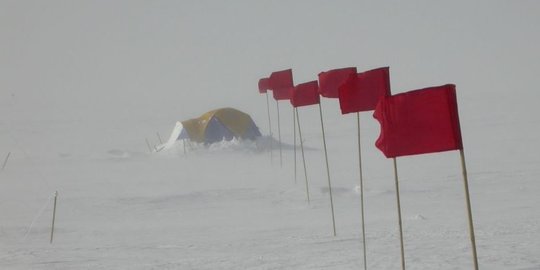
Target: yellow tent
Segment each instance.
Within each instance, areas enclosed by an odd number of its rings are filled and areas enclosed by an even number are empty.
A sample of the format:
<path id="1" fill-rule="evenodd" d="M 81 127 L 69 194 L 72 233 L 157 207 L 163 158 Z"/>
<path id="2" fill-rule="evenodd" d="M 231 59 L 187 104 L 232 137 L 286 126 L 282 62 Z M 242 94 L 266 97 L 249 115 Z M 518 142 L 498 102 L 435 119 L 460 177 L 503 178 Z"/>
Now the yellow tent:
<path id="1" fill-rule="evenodd" d="M 223 108 L 210 111 L 197 118 L 182 121 L 177 123 L 168 142 L 173 142 L 177 140 L 188 139 L 195 142 L 202 143 L 212 143 L 224 140 L 232 140 L 233 138 L 252 139 L 252 140 L 261 135 L 257 127 L 249 115 L 233 108 Z"/>

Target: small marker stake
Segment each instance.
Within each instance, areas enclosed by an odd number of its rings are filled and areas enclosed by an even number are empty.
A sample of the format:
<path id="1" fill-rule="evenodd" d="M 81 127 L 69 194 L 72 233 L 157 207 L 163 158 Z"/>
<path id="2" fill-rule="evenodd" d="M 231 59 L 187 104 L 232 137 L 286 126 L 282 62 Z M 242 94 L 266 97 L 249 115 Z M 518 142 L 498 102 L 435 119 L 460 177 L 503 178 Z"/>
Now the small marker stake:
<path id="1" fill-rule="evenodd" d="M 54 204 L 53 211 L 52 222 L 51 231 L 50 240 L 50 244 L 52 244 L 53 240 L 55 224 L 55 219 L 57 203 L 58 191 L 55 191 Z"/>
<path id="2" fill-rule="evenodd" d="M 11 153 L 12 152 L 8 152 L 7 156 L 6 157 L 1 170 L 3 171 L 4 170 L 6 166 Z"/>
<path id="3" fill-rule="evenodd" d="M 145 138 L 146 143 L 148 147 L 150 153 L 152 153 L 152 149 L 149 142 L 147 138 Z"/>

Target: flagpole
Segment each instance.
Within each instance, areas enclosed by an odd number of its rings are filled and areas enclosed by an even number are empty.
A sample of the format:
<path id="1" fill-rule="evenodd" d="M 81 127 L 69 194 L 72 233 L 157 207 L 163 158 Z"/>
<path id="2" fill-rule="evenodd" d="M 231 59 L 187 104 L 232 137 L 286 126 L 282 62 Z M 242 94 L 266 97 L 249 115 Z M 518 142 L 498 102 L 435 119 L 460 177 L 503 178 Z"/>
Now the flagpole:
<path id="1" fill-rule="evenodd" d="M 270 145 L 270 153 L 271 163 L 273 159 L 273 150 L 272 139 L 273 141 L 272 133 L 270 113 L 269 104 L 269 100 L 268 93 L 267 91 L 265 92 L 266 96 L 267 111 L 268 119 L 269 131 L 270 139 L 269 137 Z"/>
<path id="2" fill-rule="evenodd" d="M 327 170 L 327 175 L 329 192 L 331 208 L 332 219 L 333 227 L 333 235 L 336 236 L 336 230 L 335 219 L 333 201 L 331 183 L 330 178 L 330 174 L 328 161 L 327 148 L 326 144 L 324 127 L 322 113 L 322 107 L 320 103 L 319 102 L 320 115 L 322 132 L 323 142 L 325 154 L 325 158 Z"/>
<path id="3" fill-rule="evenodd" d="M 474 269 L 477 270 L 479 269 L 478 262 L 475 237 L 473 221 L 469 190 L 468 183 L 468 179 L 466 165 L 465 161 L 464 150 L 460 148 L 460 153 L 462 169 L 463 176 L 464 182 L 464 188 L 465 192 L 467 209 L 468 213 L 468 220 L 470 237 L 472 248 L 473 257 L 474 263 Z"/>
<path id="4" fill-rule="evenodd" d="M 279 146 L 280 156 L 280 167 L 282 167 L 282 145 L 281 140 L 280 123 L 279 105 L 279 101 L 277 99 L 276 101 L 277 111 L 278 129 Z"/>
<path id="5" fill-rule="evenodd" d="M 296 115 L 297 122 L 298 126 L 299 136 L 300 141 L 301 149 L 303 164 L 305 179 L 306 193 L 308 204 L 310 203 L 309 189 L 307 173 L 305 158 L 304 153 L 303 142 L 300 124 L 299 116 L 297 108 L 294 108 Z"/>
<path id="6" fill-rule="evenodd" d="M 293 117 L 293 130 L 294 144 L 293 142 L 294 150 L 294 175 L 295 185 L 297 182 L 297 163 L 296 140 L 296 122 L 295 113 L 295 109 L 296 108 L 292 107 Z"/>
<path id="7" fill-rule="evenodd" d="M 363 177 L 362 164 L 361 145 L 360 124 L 360 114 L 361 113 L 357 112 L 357 116 L 358 138 L 358 144 L 359 166 L 360 185 L 361 205 L 361 210 L 362 232 L 362 236 L 364 263 L 364 269 L 366 270 L 367 268 L 367 257 L 365 233 L 365 225 L 364 198 Z"/>
<path id="8" fill-rule="evenodd" d="M 404 247 L 403 235 L 402 224 L 401 210 L 400 199 L 399 190 L 398 175 L 396 158 L 394 156 L 393 161 L 395 178 L 396 192 L 397 203 L 398 213 L 399 229 L 400 235 L 401 255 L 401 260 L 402 270 L 405 270 L 405 266 Z"/>

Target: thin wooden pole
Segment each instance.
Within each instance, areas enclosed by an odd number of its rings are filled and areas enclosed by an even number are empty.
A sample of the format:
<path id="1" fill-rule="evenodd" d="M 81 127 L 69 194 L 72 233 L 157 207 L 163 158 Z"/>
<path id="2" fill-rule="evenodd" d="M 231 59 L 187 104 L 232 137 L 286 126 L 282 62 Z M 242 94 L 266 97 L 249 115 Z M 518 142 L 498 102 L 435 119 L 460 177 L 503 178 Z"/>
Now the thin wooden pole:
<path id="1" fill-rule="evenodd" d="M 161 145 L 162 144 L 163 144 L 162 138 L 161 137 L 159 133 L 160 132 L 156 132 L 158 139 Z"/>
<path id="2" fill-rule="evenodd" d="M 469 190 L 468 183 L 468 179 L 466 165 L 465 161 L 464 150 L 460 148 L 460 153 L 462 169 L 463 176 L 464 182 L 464 186 L 466 201 L 468 216 L 468 220 L 470 237 L 472 248 L 474 267 L 475 270 L 479 270 L 477 254 L 475 237 L 473 221 Z"/>
<path id="3" fill-rule="evenodd" d="M 395 178 L 396 192 L 397 203 L 398 213 L 399 228 L 400 236 L 401 256 L 401 260 L 402 270 L 405 270 L 405 266 L 404 247 L 403 235 L 402 224 L 401 209 L 400 200 L 400 196 L 398 179 L 397 162 L 395 157 L 394 156 L 393 161 Z"/>
<path id="4" fill-rule="evenodd" d="M 273 159 L 273 141 L 271 119 L 270 115 L 270 111 L 269 107 L 270 107 L 269 103 L 269 99 L 268 92 L 266 92 L 267 113 L 268 117 L 269 133 L 270 139 L 269 137 L 270 145 L 270 153 L 271 163 Z"/>
<path id="5" fill-rule="evenodd" d="M 3 171 L 4 170 L 6 166 L 11 153 L 12 152 L 8 152 L 8 153 L 5 159 L 1 170 Z"/>
<path id="6" fill-rule="evenodd" d="M 302 136 L 300 123 L 299 116 L 297 108 L 295 108 L 296 115 L 298 127 L 300 143 L 301 147 L 301 151 L 303 163 L 303 167 L 304 171 L 305 179 L 306 193 L 308 204 L 310 203 L 309 188 L 307 172 L 305 158 L 304 154 L 303 141 Z"/>
<path id="7" fill-rule="evenodd" d="M 336 236 L 336 230 L 335 219 L 333 201 L 331 184 L 330 175 L 329 165 L 327 152 L 327 148 L 326 144 L 324 127 L 322 113 L 322 107 L 320 103 L 319 104 L 320 114 L 322 133 L 323 141 L 325 156 L 326 165 L 327 169 L 327 175 L 329 192 L 331 208 L 332 219 L 333 227 L 333 235 Z"/>
<path id="8" fill-rule="evenodd" d="M 293 117 L 293 133 L 294 141 L 293 145 L 294 151 L 294 175 L 295 185 L 297 182 L 297 162 L 296 143 L 296 118 L 295 116 L 296 112 L 294 107 L 292 107 Z"/>
<path id="9" fill-rule="evenodd" d="M 146 143 L 148 147 L 150 153 L 152 153 L 152 149 L 149 142 L 147 138 L 145 138 Z"/>
<path id="10" fill-rule="evenodd" d="M 280 158 L 280 167 L 282 167 L 282 145 L 281 140 L 280 123 L 279 105 L 279 103 L 277 99 L 276 101 L 277 111 L 278 129 L 279 146 Z"/>
<path id="11" fill-rule="evenodd" d="M 361 205 L 361 211 L 362 233 L 362 237 L 364 264 L 364 269 L 367 270 L 367 256 L 365 232 L 365 220 L 364 203 L 364 199 L 363 176 L 362 165 L 361 144 L 360 121 L 360 114 L 361 113 L 357 112 L 357 118 L 358 136 L 358 140 L 359 172 L 360 185 Z"/>
<path id="12" fill-rule="evenodd" d="M 53 211 L 52 222 L 50 238 L 50 242 L 52 245 L 53 240 L 55 224 L 55 220 L 56 212 L 57 203 L 58 191 L 55 192 L 54 202 Z"/>

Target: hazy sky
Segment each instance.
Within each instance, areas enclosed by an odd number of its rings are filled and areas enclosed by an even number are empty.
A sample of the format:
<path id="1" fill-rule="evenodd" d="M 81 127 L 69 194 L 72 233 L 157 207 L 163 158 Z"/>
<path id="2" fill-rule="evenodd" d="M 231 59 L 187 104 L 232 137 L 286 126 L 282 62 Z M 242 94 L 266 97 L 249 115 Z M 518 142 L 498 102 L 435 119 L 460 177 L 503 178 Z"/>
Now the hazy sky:
<path id="1" fill-rule="evenodd" d="M 539 97 L 536 80 L 540 66 L 540 46 L 538 30 L 540 23 L 540 1 L 329 1 L 119 1 L 56 1 L 0 0 L 0 104 L 4 121 L 47 121 L 51 120 L 87 122 L 128 121 L 139 118 L 173 125 L 173 120 L 193 117 L 216 107 L 231 106 L 245 110 L 261 121 L 265 120 L 264 99 L 257 93 L 257 80 L 276 70 L 293 68 L 296 83 L 314 80 L 319 71 L 348 66 L 357 66 L 359 71 L 390 65 L 393 93 L 447 83 L 457 83 L 461 109 L 474 112 L 472 108 L 489 109 L 489 98 L 517 98 L 528 104 Z M 466 103 L 471 90 L 486 93 L 487 101 L 480 104 Z"/>

